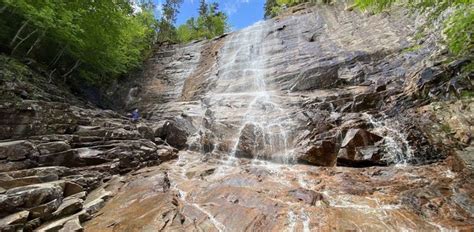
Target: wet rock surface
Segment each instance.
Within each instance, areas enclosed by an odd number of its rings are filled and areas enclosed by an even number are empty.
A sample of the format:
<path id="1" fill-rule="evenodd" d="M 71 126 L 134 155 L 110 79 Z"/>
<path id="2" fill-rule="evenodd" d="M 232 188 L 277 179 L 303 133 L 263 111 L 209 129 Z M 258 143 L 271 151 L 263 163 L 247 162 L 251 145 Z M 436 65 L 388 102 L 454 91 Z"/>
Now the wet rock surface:
<path id="1" fill-rule="evenodd" d="M 115 111 L 99 109 L 52 84 L 43 76 L 33 72 L 26 78 L 0 79 L 0 191 L 0 230 L 11 231 L 192 231 L 454 231 L 470 231 L 474 229 L 473 208 L 472 97 L 465 97 L 465 91 L 472 91 L 465 76 L 455 76 L 470 61 L 442 62 L 431 60 L 431 54 L 442 53 L 436 44 L 435 32 L 426 37 L 417 50 L 412 49 L 416 28 L 412 21 L 424 19 L 398 9 L 391 14 L 366 15 L 356 11 L 344 11 L 344 6 L 297 7 L 278 17 L 209 41 L 199 41 L 184 45 L 163 45 L 155 51 L 142 72 L 114 85 L 109 96 L 117 110 L 139 108 L 145 118 L 138 123 L 133 123 Z"/>
<path id="2" fill-rule="evenodd" d="M 111 199 L 101 211 L 97 217 L 86 223 L 85 229 L 91 231 L 137 231 L 159 229 L 165 231 L 183 230 L 188 231 L 240 231 L 244 228 L 253 231 L 280 231 L 284 228 L 297 231 L 341 231 L 354 230 L 354 226 L 359 231 L 389 231 L 404 230 L 417 231 L 458 230 L 472 230 L 473 220 L 468 205 L 472 205 L 472 198 L 468 196 L 473 194 L 472 181 L 464 172 L 453 172 L 449 162 L 442 162 L 434 166 L 372 167 L 363 170 L 344 167 L 328 168 L 305 165 L 283 165 L 264 161 L 248 162 L 244 159 L 237 159 L 231 164 L 215 159 L 203 161 L 200 153 L 180 152 L 179 160 L 166 163 L 158 167 L 146 168 L 128 176 L 115 197 Z M 214 171 L 207 175 L 202 175 L 211 167 L 215 167 Z M 454 190 L 458 186 L 463 186 L 462 191 Z M 454 215 L 450 210 L 457 211 Z"/>

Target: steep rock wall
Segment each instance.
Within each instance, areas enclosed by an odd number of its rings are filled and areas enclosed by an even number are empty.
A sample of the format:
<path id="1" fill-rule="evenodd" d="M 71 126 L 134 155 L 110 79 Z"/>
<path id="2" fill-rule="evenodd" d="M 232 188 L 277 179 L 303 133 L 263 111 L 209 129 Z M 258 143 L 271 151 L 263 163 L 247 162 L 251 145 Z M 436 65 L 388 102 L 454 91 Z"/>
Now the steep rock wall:
<path id="1" fill-rule="evenodd" d="M 446 155 L 442 148 L 434 147 L 419 122 L 412 122 L 410 118 L 417 117 L 399 106 L 404 105 L 405 87 L 429 61 L 429 57 L 438 49 L 433 38 L 427 38 L 423 44 L 414 49 L 414 37 L 417 31 L 413 22 L 423 20 L 421 16 L 417 18 L 400 9 L 390 14 L 369 15 L 356 11 L 345 11 L 343 5 L 328 6 L 322 5 L 312 8 L 304 8 L 291 14 L 258 23 L 248 28 L 212 40 L 161 48 L 148 62 L 143 72 L 134 82 L 132 89 L 123 88 L 122 100 L 126 108 L 138 107 L 151 120 L 174 120 L 186 126 L 189 148 L 218 155 L 233 154 L 249 157 L 259 156 L 281 162 L 307 162 L 319 165 L 333 165 L 338 158 L 340 165 L 383 165 L 402 162 L 423 163 L 436 161 Z M 362 129 L 387 137 L 383 141 L 358 143 L 347 149 L 343 143 L 349 129 Z M 256 150 L 244 143 L 252 143 L 260 139 L 261 146 Z M 397 150 L 384 156 L 375 153 L 382 149 Z M 390 127 L 375 130 L 383 124 L 398 125 L 395 132 Z M 272 150 L 285 150 L 285 157 L 277 157 Z M 355 151 L 358 146 L 375 147 L 369 151 Z"/>

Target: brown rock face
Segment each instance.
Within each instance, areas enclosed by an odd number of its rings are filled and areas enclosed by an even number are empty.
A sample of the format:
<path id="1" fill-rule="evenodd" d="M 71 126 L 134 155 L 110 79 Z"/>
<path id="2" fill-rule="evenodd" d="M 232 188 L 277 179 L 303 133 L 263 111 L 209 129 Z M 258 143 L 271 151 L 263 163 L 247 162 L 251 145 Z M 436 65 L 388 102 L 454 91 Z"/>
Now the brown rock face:
<path id="1" fill-rule="evenodd" d="M 318 141 L 313 145 L 309 145 L 307 150 L 302 152 L 302 154 L 297 158 L 301 161 L 309 164 L 321 166 L 326 166 L 330 167 L 335 166 L 337 157 L 337 148 L 335 143 L 331 141 L 326 140 L 322 141 Z"/>
<path id="2" fill-rule="evenodd" d="M 196 152 L 180 151 L 178 160 L 141 170 L 126 177 L 126 183 L 95 217 L 84 226 L 87 231 L 140 231 L 144 230 L 187 231 L 428 231 L 472 230 L 474 221 L 472 216 L 473 192 L 471 163 L 468 130 L 473 117 L 468 114 L 458 117 L 469 110 L 470 102 L 441 107 L 449 112 L 436 112 L 436 104 L 420 107 L 443 97 L 449 78 L 461 65 L 432 64 L 428 57 L 437 52 L 435 32 L 415 47 L 423 47 L 418 51 L 407 51 L 415 34 L 413 21 L 420 20 L 401 11 L 369 16 L 356 11 L 345 11 L 337 4 L 311 8 L 299 5 L 273 20 L 261 22 L 244 29 L 210 41 L 163 47 L 148 61 L 145 73 L 132 83 L 133 88 L 122 90 L 125 106 L 138 105 L 149 115 L 149 119 L 159 121 L 170 120 L 169 128 L 158 126 L 156 137 Z M 453 153 L 452 149 L 462 149 L 463 159 L 457 159 Z M 435 118 L 450 126 L 440 128 Z M 437 134 L 443 128 L 447 133 Z"/>
<path id="3" fill-rule="evenodd" d="M 362 129 L 351 129 L 347 131 L 345 136 L 341 144 L 341 149 L 338 154 L 337 159 L 338 165 L 347 166 L 361 166 L 366 165 L 370 166 L 379 163 L 383 163 L 381 160 L 381 155 L 378 146 L 371 146 L 382 140 L 383 138 L 379 136 Z"/>
<path id="4" fill-rule="evenodd" d="M 11 97 L 10 89 L 4 89 L 3 78 L 0 82 L 0 88 L 9 98 L 2 98 L 0 105 L 0 139 L 9 139 L 0 142 L 0 219 L 0 231 L 82 231 L 81 224 L 102 207 L 110 194 L 88 194 L 116 175 L 123 174 L 142 167 L 156 165 L 176 158 L 177 149 L 166 145 L 157 145 L 151 125 L 146 120 L 135 124 L 114 112 L 83 106 L 74 96 L 56 103 L 50 99 L 61 99 L 61 97 L 49 95 L 57 93 L 53 91 L 47 93 L 41 92 L 32 100 Z M 8 72 L 10 62 L 0 65 L 0 73 Z M 34 74 L 36 78 L 47 83 L 47 78 L 38 74 Z M 32 85 L 28 83 L 7 83 L 13 86 Z M 16 78 L 17 82 L 32 81 L 28 78 Z"/>
<path id="5" fill-rule="evenodd" d="M 263 153 L 265 149 L 265 145 L 264 136 L 262 129 L 256 125 L 252 124 L 246 124 L 242 130 L 239 139 L 235 153 L 235 155 L 241 157 L 252 158 L 257 157 Z"/>
<path id="6" fill-rule="evenodd" d="M 227 231 L 240 231 L 244 228 L 249 228 L 254 231 L 279 231 L 283 228 L 298 230 L 343 231 L 352 230 L 355 224 L 363 231 L 395 230 L 401 227 L 413 230 L 437 231 L 441 227 L 447 229 L 472 229 L 473 218 L 469 214 L 469 206 L 472 202 L 473 186 L 470 179 L 461 179 L 458 175 L 465 174 L 449 172 L 449 167 L 444 162 L 432 167 L 420 166 L 411 166 L 395 169 L 391 167 L 374 167 L 363 169 L 340 167 L 325 168 L 305 165 L 276 165 L 270 162 L 250 163 L 243 159 L 237 160 L 231 166 L 218 159 L 202 161 L 200 153 L 180 152 L 180 160 L 163 164 L 158 167 L 148 168 L 127 177 L 127 184 L 106 204 L 97 217 L 86 223 L 85 230 L 96 231 L 136 231 L 159 228 L 166 231 L 186 230 Z M 450 189 L 456 186 L 461 186 L 462 192 L 456 193 Z M 209 172 L 209 168 L 215 168 L 214 172 Z M 454 209 L 456 214 L 448 213 Z"/>
<path id="7" fill-rule="evenodd" d="M 38 155 L 38 152 L 32 143 L 22 140 L 24 141 L 20 141 L 4 142 L 0 143 L 0 159 L 7 161 L 19 161 L 24 160 L 28 158 L 33 158 L 33 157 Z"/>
<path id="8" fill-rule="evenodd" d="M 186 129 L 179 125 L 177 122 L 173 121 L 166 121 L 155 130 L 155 136 L 159 137 L 165 141 L 169 144 L 180 149 L 186 148 L 187 144 L 187 138 L 189 134 L 186 130 Z"/>

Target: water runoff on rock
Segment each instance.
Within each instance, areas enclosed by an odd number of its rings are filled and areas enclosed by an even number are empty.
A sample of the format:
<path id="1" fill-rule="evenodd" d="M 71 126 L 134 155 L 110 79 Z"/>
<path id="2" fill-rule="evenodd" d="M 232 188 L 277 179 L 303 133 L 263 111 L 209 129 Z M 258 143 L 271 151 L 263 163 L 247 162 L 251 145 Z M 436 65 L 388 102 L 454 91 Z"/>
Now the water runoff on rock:
<path id="1" fill-rule="evenodd" d="M 373 126 L 374 132 L 379 135 L 383 136 L 383 146 L 385 154 L 384 157 L 385 162 L 403 166 L 408 164 L 413 157 L 413 151 L 407 139 L 407 135 L 399 130 L 395 128 L 398 124 L 396 121 L 392 120 L 384 119 L 384 115 L 382 115 L 381 119 L 377 119 L 372 115 L 367 113 L 363 113 L 364 118 Z"/>
<path id="2" fill-rule="evenodd" d="M 280 105 L 277 100 L 279 92 L 270 88 L 266 82 L 266 67 L 267 51 L 263 40 L 266 33 L 266 27 L 264 22 L 260 22 L 240 32 L 231 34 L 223 47 L 219 60 L 219 65 L 217 85 L 215 89 L 208 97 L 211 108 L 219 108 L 214 110 L 217 121 L 224 121 L 236 128 L 230 137 L 230 150 L 227 159 L 235 161 L 235 157 L 244 157 L 256 160 L 266 160 L 279 163 L 291 163 L 291 141 L 289 137 L 291 120 L 289 120 L 285 110 Z"/>

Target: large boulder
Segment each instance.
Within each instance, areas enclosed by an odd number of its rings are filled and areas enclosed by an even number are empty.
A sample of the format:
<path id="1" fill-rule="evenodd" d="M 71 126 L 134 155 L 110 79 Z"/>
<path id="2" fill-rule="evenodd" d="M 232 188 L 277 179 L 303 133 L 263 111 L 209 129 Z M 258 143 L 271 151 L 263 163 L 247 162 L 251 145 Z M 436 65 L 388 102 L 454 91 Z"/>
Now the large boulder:
<path id="1" fill-rule="evenodd" d="M 348 130 L 341 144 L 342 149 L 343 148 L 348 147 L 357 147 L 371 145 L 378 141 L 379 141 L 383 138 L 375 134 L 369 132 L 363 129 L 351 129 L 349 130 Z"/>
<path id="2" fill-rule="evenodd" d="M 298 162 L 302 163 L 306 163 L 319 166 L 327 166 L 331 167 L 336 164 L 337 156 L 337 144 L 330 140 L 321 140 L 319 141 L 313 142 L 302 148 L 296 150 L 295 154 Z"/>
<path id="3" fill-rule="evenodd" d="M 253 158 L 260 155 L 264 152 L 265 146 L 264 134 L 262 128 L 252 123 L 247 123 L 243 128 L 241 132 L 235 153 L 236 156 L 240 157 Z"/>
<path id="4" fill-rule="evenodd" d="M 187 138 L 189 134 L 186 129 L 186 128 L 182 126 L 174 121 L 170 120 L 168 120 L 158 125 L 158 126 L 155 130 L 155 136 L 160 138 L 170 145 L 179 149 L 183 149 L 187 147 Z"/>
<path id="5" fill-rule="evenodd" d="M 380 153 L 381 151 L 378 146 L 372 146 L 383 139 L 382 137 L 367 131 L 363 129 L 349 129 L 346 134 L 341 144 L 341 148 L 338 153 L 337 160 L 337 164 L 341 166 L 368 166 L 380 164 L 382 163 L 381 160 L 382 157 Z"/>

